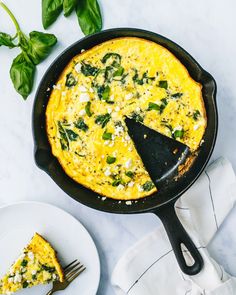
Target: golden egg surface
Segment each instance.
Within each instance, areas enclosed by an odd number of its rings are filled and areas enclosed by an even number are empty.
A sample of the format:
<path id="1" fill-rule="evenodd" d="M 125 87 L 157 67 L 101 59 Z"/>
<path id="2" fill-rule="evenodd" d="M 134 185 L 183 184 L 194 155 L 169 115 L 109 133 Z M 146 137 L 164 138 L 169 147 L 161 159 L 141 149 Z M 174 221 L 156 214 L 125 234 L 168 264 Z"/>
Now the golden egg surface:
<path id="1" fill-rule="evenodd" d="M 125 200 L 138 199 L 152 194 L 156 190 L 130 138 L 123 117 L 128 116 L 161 133 L 182 142 L 188 146 L 192 152 L 196 151 L 200 145 L 207 123 L 201 85 L 192 79 L 187 70 L 175 56 L 165 48 L 153 42 L 138 38 L 127 37 L 114 39 L 103 43 L 74 57 L 64 70 L 51 93 L 46 112 L 47 132 L 53 155 L 57 157 L 66 173 L 77 182 L 89 188 L 100 195 L 116 199 Z"/>

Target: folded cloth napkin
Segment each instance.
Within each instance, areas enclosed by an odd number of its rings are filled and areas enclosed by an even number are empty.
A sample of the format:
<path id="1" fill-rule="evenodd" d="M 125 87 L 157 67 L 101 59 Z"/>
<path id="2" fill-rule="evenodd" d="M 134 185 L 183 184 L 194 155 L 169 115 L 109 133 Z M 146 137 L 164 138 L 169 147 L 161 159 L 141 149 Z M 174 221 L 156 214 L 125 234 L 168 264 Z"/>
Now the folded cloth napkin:
<path id="1" fill-rule="evenodd" d="M 233 206 L 236 198 L 236 180 L 234 172 L 230 163 L 225 158 L 220 158 L 208 167 L 198 180 L 176 203 L 176 210 L 178 217 L 198 248 L 204 260 L 204 268 L 199 274 L 191 277 L 183 274 L 180 269 L 177 263 L 172 249 L 167 236 L 162 226 L 139 242 L 133 247 L 126 252 L 118 262 L 112 274 L 112 281 L 116 294 L 121 295 L 127 294 L 132 295 L 222 295 L 236 295 L 236 279 L 227 274 L 209 255 L 206 247 L 213 237 Z"/>

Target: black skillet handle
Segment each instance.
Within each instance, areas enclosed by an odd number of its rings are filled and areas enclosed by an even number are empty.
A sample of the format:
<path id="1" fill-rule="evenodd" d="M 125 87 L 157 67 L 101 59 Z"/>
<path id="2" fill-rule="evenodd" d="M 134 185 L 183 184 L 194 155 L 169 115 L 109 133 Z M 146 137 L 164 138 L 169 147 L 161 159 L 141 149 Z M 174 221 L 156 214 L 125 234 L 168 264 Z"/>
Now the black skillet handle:
<path id="1" fill-rule="evenodd" d="M 201 255 L 189 236 L 180 222 L 175 212 L 174 203 L 172 204 L 164 205 L 157 210 L 152 212 L 160 218 L 165 228 L 167 233 L 174 252 L 179 265 L 183 273 L 192 276 L 198 274 L 202 270 L 204 263 Z M 181 249 L 181 244 L 185 246 L 194 260 L 193 265 L 189 266 L 186 262 Z"/>

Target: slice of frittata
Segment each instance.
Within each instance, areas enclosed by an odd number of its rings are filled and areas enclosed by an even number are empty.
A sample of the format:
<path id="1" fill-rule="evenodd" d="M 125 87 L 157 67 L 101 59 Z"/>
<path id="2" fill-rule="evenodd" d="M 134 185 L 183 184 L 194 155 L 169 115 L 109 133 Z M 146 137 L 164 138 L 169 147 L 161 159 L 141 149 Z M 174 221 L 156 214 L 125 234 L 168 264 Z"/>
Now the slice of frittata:
<path id="1" fill-rule="evenodd" d="M 24 288 L 29 288 L 41 284 L 46 284 L 56 280 L 63 281 L 64 277 L 63 270 L 56 256 L 56 252 L 50 244 L 41 236 L 36 232 L 28 245 L 24 249 L 22 253 L 12 266 L 5 276 L 1 279 L 0 284 L 0 294 L 6 294 L 8 295 L 13 293 Z"/>

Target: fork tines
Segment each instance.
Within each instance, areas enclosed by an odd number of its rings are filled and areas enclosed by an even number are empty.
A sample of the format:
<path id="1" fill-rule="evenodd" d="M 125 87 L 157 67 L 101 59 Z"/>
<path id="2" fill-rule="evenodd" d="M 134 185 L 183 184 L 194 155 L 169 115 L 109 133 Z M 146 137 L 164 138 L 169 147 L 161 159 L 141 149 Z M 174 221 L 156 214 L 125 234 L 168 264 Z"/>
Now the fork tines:
<path id="1" fill-rule="evenodd" d="M 64 268 L 65 277 L 66 281 L 67 281 L 71 282 L 81 274 L 86 268 L 86 267 L 77 260 L 75 260 L 72 262 Z"/>

